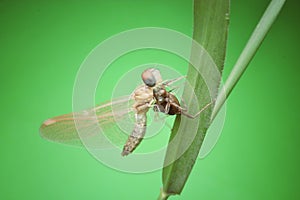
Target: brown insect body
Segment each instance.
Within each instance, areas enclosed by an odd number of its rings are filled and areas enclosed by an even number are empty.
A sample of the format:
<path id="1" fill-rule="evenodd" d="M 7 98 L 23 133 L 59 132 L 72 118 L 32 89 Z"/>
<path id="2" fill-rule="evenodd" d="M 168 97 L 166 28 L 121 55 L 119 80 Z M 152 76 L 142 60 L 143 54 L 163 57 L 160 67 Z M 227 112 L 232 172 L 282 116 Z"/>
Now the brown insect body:
<path id="1" fill-rule="evenodd" d="M 171 115 L 182 114 L 182 109 L 177 98 L 172 94 L 165 89 L 165 86 L 169 83 L 163 83 L 160 73 L 157 69 L 152 68 L 145 70 L 142 74 L 142 80 L 146 84 L 135 90 L 133 97 L 135 100 L 133 107 L 136 113 L 135 116 L 135 125 L 133 130 L 131 134 L 128 138 L 123 148 L 122 156 L 126 156 L 134 151 L 139 144 L 140 144 L 144 137 L 146 130 L 147 117 L 146 113 L 147 113 L 150 107 L 153 107 L 154 111 L 163 113 Z"/>
<path id="2" fill-rule="evenodd" d="M 143 85 L 135 90 L 133 94 L 133 97 L 135 101 L 133 108 L 135 111 L 135 125 L 133 130 L 131 134 L 128 138 L 123 148 L 122 155 L 122 156 L 126 156 L 134 151 L 143 139 L 146 132 L 147 119 L 147 115 L 146 114 L 152 105 L 154 101 L 153 94 L 153 90 L 155 86 L 158 81 L 161 82 L 161 77 L 160 73 L 157 69 L 152 68 L 145 70 L 142 74 L 142 80 L 144 81 L 145 85 Z"/>
<path id="3" fill-rule="evenodd" d="M 135 90 L 133 98 L 135 99 L 135 103 L 134 103 L 133 107 L 135 111 L 136 112 L 135 117 L 136 122 L 133 130 L 131 134 L 128 138 L 123 148 L 122 155 L 122 156 L 126 156 L 134 151 L 135 149 L 140 143 L 143 139 L 146 131 L 147 116 L 146 114 L 148 111 L 150 107 L 149 105 L 153 98 L 153 93 L 152 88 L 145 85 Z"/>
<path id="4" fill-rule="evenodd" d="M 175 79 L 163 81 L 158 69 L 151 68 L 146 70 L 142 74 L 142 79 L 144 84 L 135 89 L 135 90 L 129 98 L 135 100 L 131 110 L 135 110 L 135 125 L 123 148 L 122 156 L 125 156 L 133 152 L 143 139 L 146 132 L 147 120 L 147 113 L 151 107 L 157 112 L 161 112 L 165 114 L 172 115 L 180 114 L 193 119 L 194 118 L 200 115 L 200 113 L 211 105 L 214 101 L 210 102 L 194 115 L 190 115 L 185 108 L 181 107 L 177 98 L 169 91 L 167 91 L 165 87 L 169 86 L 170 84 L 182 79 L 184 76 Z M 40 129 L 41 136 L 46 139 L 66 144 L 79 145 L 83 145 L 82 138 L 78 136 L 79 129 L 93 129 L 96 123 L 106 128 L 106 131 L 111 130 L 109 125 L 109 123 L 114 122 L 116 116 L 124 116 L 128 111 L 126 106 L 126 111 L 122 110 L 125 105 L 127 106 L 128 99 L 126 98 L 99 105 L 91 109 L 84 110 L 83 112 L 71 113 L 52 118 L 45 121 L 42 125 Z M 120 112 L 113 112 L 111 109 L 112 105 L 120 106 Z M 96 113 L 96 118 L 93 116 L 89 116 L 89 113 Z M 76 124 L 75 121 L 80 122 L 80 124 Z"/>
<path id="5" fill-rule="evenodd" d="M 161 86 L 160 86 L 153 88 L 153 95 L 156 101 L 154 108 L 154 111 L 159 112 L 166 113 L 164 114 L 172 115 L 181 114 L 181 110 L 180 104 L 176 96 L 175 96 L 166 90 L 165 87 Z"/>

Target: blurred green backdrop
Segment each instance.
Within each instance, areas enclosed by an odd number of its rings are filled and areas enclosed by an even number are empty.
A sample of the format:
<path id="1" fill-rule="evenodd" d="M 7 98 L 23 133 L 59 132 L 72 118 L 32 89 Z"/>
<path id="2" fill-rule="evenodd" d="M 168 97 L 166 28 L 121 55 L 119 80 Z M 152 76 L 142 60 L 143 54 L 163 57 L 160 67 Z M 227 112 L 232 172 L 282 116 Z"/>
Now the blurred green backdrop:
<path id="1" fill-rule="evenodd" d="M 0 4 L 0 34 L 1 54 L 0 64 L 1 68 L 0 79 L 1 101 L 0 156 L 0 199 L 137 199 L 156 199 L 161 185 L 161 171 L 138 175 L 119 172 L 111 169 L 99 163 L 85 150 L 48 142 L 40 138 L 38 131 L 40 124 L 47 118 L 72 111 L 72 92 L 74 80 L 81 63 L 90 51 L 103 40 L 122 31 L 137 27 L 153 26 L 170 28 L 191 36 L 192 32 L 192 1 L 176 0 L 160 1 L 156 0 L 148 1 L 53 1 L 49 2 L 39 1 L 14 1 L 2 0 Z M 299 119 L 299 69 L 298 54 L 300 29 L 299 24 L 299 2 L 295 0 L 288 0 L 280 15 L 248 69 L 228 100 L 227 115 L 225 126 L 219 141 L 208 157 L 198 161 L 181 196 L 176 196 L 171 199 L 288 199 L 299 199 L 299 158 L 300 134 L 297 126 Z M 226 77 L 267 5 L 269 0 L 231 0 L 231 17 L 226 65 L 224 75 Z M 158 54 L 156 58 L 162 61 L 167 58 Z M 111 88 L 102 88 L 104 96 Z M 142 54 L 139 62 L 143 62 Z"/>

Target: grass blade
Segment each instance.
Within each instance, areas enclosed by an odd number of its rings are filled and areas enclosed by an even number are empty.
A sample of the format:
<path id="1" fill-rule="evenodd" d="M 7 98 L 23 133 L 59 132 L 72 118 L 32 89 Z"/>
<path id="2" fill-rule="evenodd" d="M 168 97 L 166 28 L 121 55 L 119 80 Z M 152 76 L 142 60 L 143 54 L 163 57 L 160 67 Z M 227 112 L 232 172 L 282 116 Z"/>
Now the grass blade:
<path id="1" fill-rule="evenodd" d="M 279 13 L 285 2 L 285 0 L 273 0 L 269 5 L 253 33 L 235 65 L 224 86 L 219 92 L 215 106 L 212 112 L 207 111 L 204 115 L 210 115 L 211 119 L 214 119 L 220 109 L 228 96 L 240 78 L 261 44 L 263 40 Z M 210 122 L 206 121 L 207 124 L 202 125 L 205 120 L 200 120 L 200 125 L 198 129 L 197 135 L 195 139 L 200 141 L 193 142 L 191 146 L 180 158 L 170 165 L 166 166 L 163 170 L 163 187 L 159 199 L 166 199 L 173 194 L 180 194 L 191 171 L 205 135 L 206 130 Z M 195 22 L 194 39 L 201 43 L 211 55 L 215 61 L 220 71 L 222 70 L 226 46 L 227 22 L 226 24 L 226 29 L 223 29 L 223 36 L 222 32 L 218 33 L 224 37 L 223 49 L 219 52 L 213 51 L 213 46 L 209 46 L 208 40 L 205 36 L 196 34 L 199 27 L 206 31 L 203 33 L 210 33 L 212 25 L 203 26 L 198 22 L 199 17 L 205 18 L 212 18 L 211 10 L 202 11 L 203 13 L 198 14 L 197 9 L 198 9 L 197 5 L 201 5 L 201 3 L 213 4 L 217 2 L 207 1 L 195 0 Z M 178 129 L 178 124 L 181 121 L 176 119 L 170 140 L 172 140 Z M 170 153 L 168 146 L 168 149 L 166 159 L 174 154 Z M 193 74 L 188 74 L 188 79 L 193 80 Z M 220 4 L 224 3 L 229 7 L 229 1 L 225 2 L 223 0 Z M 197 84 L 193 85 L 197 92 Z M 201 100 L 206 98 L 201 98 L 198 95 L 196 96 Z M 196 56 L 192 53 L 191 59 Z M 217 32 L 222 31 L 220 27 Z M 222 17 L 225 14 L 221 12 Z M 207 95 L 206 93 L 202 93 L 202 95 Z M 174 147 L 170 150 L 174 151 Z M 180 142 L 178 147 L 180 149 Z"/>
<path id="2" fill-rule="evenodd" d="M 270 29 L 272 25 L 279 13 L 285 2 L 285 0 L 272 0 L 269 5 L 256 27 L 246 45 L 228 77 L 217 98 L 215 106 L 212 114 L 212 118 L 215 117 L 234 87 L 246 69 L 251 60 L 260 46 L 263 40 Z"/>
<path id="3" fill-rule="evenodd" d="M 171 135 L 165 159 L 165 166 L 163 170 L 163 187 L 159 199 L 167 199 L 169 195 L 180 194 L 196 160 L 201 146 L 207 129 L 210 126 L 212 109 L 208 109 L 201 114 L 200 118 L 183 122 L 184 119 L 177 115 Z M 194 27 L 193 38 L 204 47 L 216 64 L 218 69 L 218 73 L 221 73 L 224 65 L 229 17 L 229 0 L 194 0 Z M 209 91 L 204 80 L 194 67 L 200 67 L 203 73 L 213 76 L 211 69 L 205 67 L 209 62 L 208 57 L 202 52 L 192 49 L 191 60 L 199 64 L 195 66 L 190 66 L 188 71 L 187 78 L 196 94 L 199 104 L 199 108 L 203 107 L 206 103 L 210 101 L 210 95 L 216 98 L 221 76 L 213 80 L 213 85 Z M 191 95 L 189 91 L 185 90 L 183 96 L 187 99 Z M 187 102 L 188 109 L 191 110 L 191 105 L 195 102 Z M 189 134 L 194 134 L 193 131 L 197 134 L 192 136 Z M 189 145 L 186 150 L 187 142 Z M 176 140 L 175 138 L 180 138 Z M 172 163 L 175 159 L 176 161 Z"/>

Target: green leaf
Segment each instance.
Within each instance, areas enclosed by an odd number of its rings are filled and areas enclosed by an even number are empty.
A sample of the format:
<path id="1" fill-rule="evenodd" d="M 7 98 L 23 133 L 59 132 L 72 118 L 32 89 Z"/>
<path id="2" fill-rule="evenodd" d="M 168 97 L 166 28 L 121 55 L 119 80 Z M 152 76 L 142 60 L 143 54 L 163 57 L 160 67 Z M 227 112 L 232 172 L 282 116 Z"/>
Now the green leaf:
<path id="1" fill-rule="evenodd" d="M 229 17 L 229 0 L 194 0 L 194 27 L 193 38 L 204 47 L 211 57 L 207 56 L 206 52 L 192 47 L 191 62 L 197 64 L 189 67 L 187 79 L 195 92 L 198 102 L 198 108 L 202 108 L 206 104 L 210 102 L 212 98 L 216 98 L 221 77 L 220 75 L 224 65 Z M 171 135 L 165 159 L 165 163 L 163 171 L 163 188 L 161 194 L 161 199 L 165 199 L 171 194 L 180 194 L 191 171 L 196 160 L 206 132 L 210 124 L 212 109 L 206 109 L 198 118 L 189 120 L 184 117 L 177 116 L 174 125 Z M 183 95 L 184 99 L 189 99 L 187 106 L 189 111 L 194 109 L 195 102 L 190 98 L 192 95 L 192 90 L 185 90 Z M 204 79 L 212 77 L 211 84 L 208 89 Z M 217 67 L 217 72 L 213 71 L 211 61 L 212 58 Z M 196 71 L 201 70 L 201 74 Z"/>
<path id="2" fill-rule="evenodd" d="M 158 199 L 166 199 L 171 195 L 180 194 L 192 169 L 202 144 L 207 129 L 230 93 L 240 78 L 258 49 L 263 40 L 284 4 L 286 0 L 272 0 L 257 26 L 240 56 L 235 65 L 232 71 L 218 95 L 214 108 L 206 111 L 202 114 L 199 120 L 199 124 L 195 138 L 187 150 L 182 154 L 182 148 L 185 148 L 187 137 L 188 137 L 193 126 L 192 122 L 184 122 L 184 128 L 177 130 L 181 122 L 181 118 L 177 116 L 172 132 L 169 143 L 165 160 L 165 166 L 163 170 L 163 187 Z M 229 1 L 224 0 L 220 1 L 214 0 L 195 0 L 194 9 L 194 39 L 201 43 L 213 58 L 219 70 L 222 71 L 224 60 L 226 45 L 227 34 Z M 191 81 L 192 86 L 195 90 L 198 100 L 203 101 L 207 100 L 209 96 L 207 90 L 203 90 L 204 86 L 203 77 L 198 77 L 198 74 L 190 67 L 187 79 Z M 198 52 L 192 49 L 191 61 L 198 58 L 200 65 L 204 65 L 206 56 L 197 54 Z M 170 145 L 172 139 L 179 136 L 182 141 L 178 140 L 175 145 Z M 179 152 L 179 158 L 171 164 L 168 164 L 177 157 Z M 220 80 L 214 80 L 216 88 Z M 216 96 L 215 90 L 213 90 L 211 96 Z"/>

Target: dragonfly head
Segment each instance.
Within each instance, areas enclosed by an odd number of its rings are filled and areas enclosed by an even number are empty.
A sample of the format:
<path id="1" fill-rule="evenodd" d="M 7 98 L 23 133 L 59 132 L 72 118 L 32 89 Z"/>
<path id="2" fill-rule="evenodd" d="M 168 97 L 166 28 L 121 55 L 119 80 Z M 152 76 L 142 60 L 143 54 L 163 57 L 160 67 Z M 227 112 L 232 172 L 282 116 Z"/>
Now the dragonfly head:
<path id="1" fill-rule="evenodd" d="M 147 69 L 143 72 L 141 76 L 143 81 L 146 85 L 150 87 L 154 87 L 156 85 L 157 81 L 160 81 L 161 79 L 160 73 L 159 70 L 158 70 L 154 68 L 151 68 Z"/>

